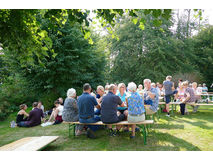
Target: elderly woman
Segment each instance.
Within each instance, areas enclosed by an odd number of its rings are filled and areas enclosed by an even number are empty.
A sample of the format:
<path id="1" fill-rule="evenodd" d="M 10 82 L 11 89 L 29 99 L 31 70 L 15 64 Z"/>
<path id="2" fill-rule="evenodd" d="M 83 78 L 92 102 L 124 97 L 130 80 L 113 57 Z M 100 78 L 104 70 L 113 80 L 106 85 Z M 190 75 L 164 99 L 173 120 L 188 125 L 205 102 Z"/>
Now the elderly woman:
<path id="1" fill-rule="evenodd" d="M 126 101 L 128 109 L 128 121 L 129 123 L 133 123 L 140 122 L 145 120 L 145 110 L 143 100 L 141 96 L 136 92 L 136 84 L 133 82 L 132 82 L 128 84 L 128 90 L 132 93 L 126 99 Z M 135 124 L 131 126 L 132 128 L 132 136 L 131 134 L 130 138 L 134 138 L 135 136 L 135 130 L 136 126 Z"/>
<path id="2" fill-rule="evenodd" d="M 123 103 L 124 102 L 125 105 L 126 101 L 125 99 L 127 95 L 125 92 L 126 90 L 126 85 L 124 83 L 120 83 L 118 86 L 118 90 L 117 97 L 118 95 L 121 99 Z M 121 114 L 125 114 L 127 116 L 128 113 L 124 111 L 128 110 L 127 109 L 127 107 L 120 107 L 119 105 L 118 110 Z"/>
<path id="3" fill-rule="evenodd" d="M 74 122 L 79 121 L 79 117 L 77 103 L 76 98 L 75 100 L 76 94 L 76 90 L 72 88 L 70 89 L 68 89 L 67 94 L 67 98 L 65 100 L 64 105 L 64 109 L 62 115 L 62 119 L 65 121 L 70 122 Z M 77 125 L 76 127 L 76 131 L 75 135 L 77 135 L 77 136 L 81 134 L 83 129 L 83 125 Z"/>
<path id="4" fill-rule="evenodd" d="M 97 87 L 97 95 L 99 95 L 99 97 L 96 96 L 96 99 L 99 105 L 101 105 L 103 97 L 106 95 L 104 89 L 104 87 L 100 85 L 98 86 Z M 97 109 L 95 106 L 95 115 L 100 115 L 100 113 L 101 109 Z"/>
<path id="5" fill-rule="evenodd" d="M 185 111 L 185 107 L 186 103 L 188 103 L 195 102 L 196 100 L 196 99 L 193 89 L 188 86 L 188 82 L 186 81 L 185 80 L 182 84 L 185 89 L 184 98 L 181 99 L 181 103 L 182 102 L 180 105 L 181 109 L 181 114 L 184 115 Z M 198 107 L 198 106 L 193 107 L 195 106 L 192 107 L 194 108 L 193 112 L 196 112 Z"/>
<path id="6" fill-rule="evenodd" d="M 143 96 L 144 90 L 143 91 L 143 86 L 144 85 L 140 84 L 138 86 L 137 92 L 142 96 Z"/>

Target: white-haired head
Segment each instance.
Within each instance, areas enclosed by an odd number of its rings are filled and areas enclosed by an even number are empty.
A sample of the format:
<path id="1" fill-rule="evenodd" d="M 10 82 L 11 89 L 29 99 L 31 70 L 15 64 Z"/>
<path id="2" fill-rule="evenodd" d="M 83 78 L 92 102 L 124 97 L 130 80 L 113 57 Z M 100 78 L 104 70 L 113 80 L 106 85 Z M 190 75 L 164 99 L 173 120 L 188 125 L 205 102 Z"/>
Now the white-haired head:
<path id="1" fill-rule="evenodd" d="M 150 83 L 151 85 L 151 80 L 149 79 L 144 79 L 144 85 L 146 83 Z"/>
<path id="2" fill-rule="evenodd" d="M 134 82 L 130 82 L 128 85 L 128 90 L 131 92 L 136 92 L 137 87 L 135 83 Z"/>
<path id="3" fill-rule="evenodd" d="M 172 80 L 172 76 L 168 75 L 166 78 L 166 80 L 170 80 L 171 81 Z"/>
<path id="4" fill-rule="evenodd" d="M 70 98 L 71 97 L 75 97 L 76 95 L 76 90 L 73 88 L 69 88 L 71 89 L 68 89 L 67 93 L 67 97 Z"/>
<path id="5" fill-rule="evenodd" d="M 123 83 L 119 83 L 118 85 L 118 89 L 121 94 L 121 88 L 123 87 L 124 90 L 123 91 L 127 90 L 126 89 L 126 85 Z"/>
<path id="6" fill-rule="evenodd" d="M 144 79 L 144 88 L 148 89 L 148 91 L 151 87 L 151 80 L 149 79 Z"/>
<path id="7" fill-rule="evenodd" d="M 151 86 L 154 88 L 156 88 L 156 84 L 155 83 L 151 83 Z"/>

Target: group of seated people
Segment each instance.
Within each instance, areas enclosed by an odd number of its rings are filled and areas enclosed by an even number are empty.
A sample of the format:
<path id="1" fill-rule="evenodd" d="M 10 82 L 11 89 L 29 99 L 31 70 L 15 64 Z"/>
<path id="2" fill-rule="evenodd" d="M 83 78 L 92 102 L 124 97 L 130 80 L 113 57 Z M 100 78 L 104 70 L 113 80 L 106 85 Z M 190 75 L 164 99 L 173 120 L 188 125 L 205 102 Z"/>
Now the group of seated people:
<path id="1" fill-rule="evenodd" d="M 20 110 L 17 115 L 16 120 L 16 122 L 17 126 L 22 127 L 31 127 L 35 126 L 40 125 L 42 121 L 46 121 L 45 120 L 44 116 L 46 112 L 44 112 L 44 106 L 43 106 L 41 101 L 37 102 L 34 102 L 32 105 L 33 107 L 29 114 L 26 112 L 27 106 L 26 104 L 21 104 L 20 106 Z M 54 102 L 54 106 L 52 110 L 50 111 L 48 111 L 50 115 L 50 117 L 48 121 L 46 122 L 52 122 L 53 125 L 61 123 L 63 121 L 62 119 L 63 105 L 63 100 L 64 99 L 60 98 Z"/>
<path id="2" fill-rule="evenodd" d="M 107 124 L 110 136 L 114 136 L 118 133 L 122 126 L 117 125 L 115 130 L 112 129 L 112 124 L 125 120 L 132 123 L 141 122 L 145 120 L 145 111 L 147 115 L 153 114 L 157 112 L 159 99 L 158 98 L 159 96 L 157 90 L 151 86 L 151 80 L 145 78 L 144 83 L 145 88 L 144 93 L 144 99 L 137 90 L 137 85 L 133 82 L 129 83 L 127 89 L 124 83 L 120 83 L 117 87 L 115 84 L 112 84 L 105 86 L 105 91 L 103 86 L 97 86 L 97 96 L 91 92 L 91 87 L 88 83 L 84 84 L 83 88 L 83 92 L 81 96 L 79 96 L 77 100 L 75 99 L 76 95 L 76 90 L 72 88 L 67 91 L 67 98 L 65 99 L 64 108 L 62 115 L 62 119 L 69 122 L 78 121 L 82 123 L 94 123 L 100 121 Z M 101 128 L 100 126 L 96 125 L 88 125 L 86 133 L 88 138 L 95 138 L 95 131 Z M 126 127 L 127 132 L 130 126 L 132 133 L 129 138 L 135 138 L 135 131 L 139 130 L 135 125 L 131 125 Z M 76 135 L 82 135 L 85 127 L 81 125 L 76 125 Z"/>
<path id="3" fill-rule="evenodd" d="M 174 83 L 173 81 L 172 83 L 172 76 L 167 76 L 165 81 L 163 83 L 163 94 L 165 98 L 166 106 L 164 110 L 164 112 L 168 112 L 167 116 L 170 116 L 169 111 L 169 103 L 171 102 L 171 98 L 173 95 L 175 103 L 176 102 L 179 102 L 180 104 L 180 109 L 181 115 L 188 114 L 189 114 L 187 109 L 186 107 L 186 103 L 196 103 L 200 101 L 201 100 L 201 96 L 206 90 L 205 83 L 202 88 L 200 84 L 198 88 L 197 85 L 197 83 L 195 82 L 189 84 L 188 80 L 183 82 L 181 79 L 179 79 L 178 86 L 175 90 Z M 192 104 L 193 110 L 193 112 L 197 112 L 198 108 L 198 104 L 197 106 L 193 106 Z"/>
<path id="4" fill-rule="evenodd" d="M 51 111 L 45 112 L 51 115 L 47 122 L 52 122 L 52 124 L 59 124 L 63 121 L 72 122 L 78 121 L 82 123 L 94 123 L 100 121 L 108 125 L 107 126 L 111 137 L 116 135 L 123 126 L 124 131 L 128 131 L 131 127 L 131 133 L 130 138 L 135 138 L 135 131 L 140 130 L 134 125 L 130 125 L 124 126 L 116 125 L 116 130 L 112 130 L 112 124 L 125 120 L 131 123 L 141 122 L 145 120 L 145 115 L 152 115 L 158 111 L 159 96 L 165 96 L 166 105 L 165 109 L 169 117 L 169 104 L 173 95 L 175 100 L 180 103 L 181 113 L 183 115 L 187 112 L 186 103 L 192 102 L 196 102 L 199 100 L 202 89 L 198 88 L 196 82 L 192 82 L 192 87 L 189 87 L 188 82 L 180 80 L 177 90 L 174 87 L 171 76 L 167 76 L 163 84 L 157 83 L 151 83 L 151 79 L 144 79 L 143 84 L 137 85 L 133 82 L 129 83 L 127 87 L 124 83 L 106 85 L 105 88 L 102 86 L 98 86 L 96 92 L 97 94 L 93 93 L 90 84 L 87 83 L 83 85 L 83 91 L 82 95 L 76 98 L 76 90 L 73 88 L 68 89 L 67 93 L 67 97 L 63 103 L 63 98 L 60 98 L 54 102 L 54 107 Z M 34 102 L 32 111 L 30 111 L 29 115 L 26 113 L 27 105 L 23 104 L 19 106 L 21 110 L 18 113 L 16 122 L 19 127 L 32 127 L 41 124 L 41 121 L 44 121 L 44 107 L 41 102 Z M 77 125 L 75 135 L 87 134 L 87 138 L 95 138 L 95 131 L 101 128 L 99 125 Z M 194 106 L 194 112 L 197 111 L 198 106 Z"/>

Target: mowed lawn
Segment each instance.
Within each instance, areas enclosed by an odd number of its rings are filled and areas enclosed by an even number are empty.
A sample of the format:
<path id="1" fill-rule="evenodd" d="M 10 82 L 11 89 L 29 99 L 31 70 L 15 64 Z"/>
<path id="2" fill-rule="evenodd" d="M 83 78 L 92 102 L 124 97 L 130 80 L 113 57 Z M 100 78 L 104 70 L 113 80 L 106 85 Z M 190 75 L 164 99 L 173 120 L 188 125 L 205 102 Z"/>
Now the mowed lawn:
<path id="1" fill-rule="evenodd" d="M 98 138 L 94 140 L 89 139 L 84 135 L 74 138 L 72 135 L 70 139 L 68 136 L 68 124 L 59 124 L 61 125 L 43 127 L 39 126 L 30 128 L 10 128 L 9 126 L 11 121 L 16 119 L 16 113 L 12 114 L 6 121 L 0 122 L 0 146 L 10 143 L 14 141 L 25 137 L 36 136 L 59 136 L 59 139 L 48 146 L 43 150 L 57 151 L 61 151 L 65 150 L 72 151 L 86 151 L 84 150 L 93 151 L 147 151 L 188 151 L 209 151 L 213 151 L 213 106 L 201 106 L 198 113 L 192 113 L 191 107 L 187 106 L 190 112 L 190 115 L 181 116 L 179 112 L 175 112 L 175 115 L 169 118 L 165 116 L 165 113 L 162 113 L 159 121 L 156 122 L 152 127 L 148 135 L 147 140 L 147 145 L 144 145 L 143 140 L 143 136 L 138 132 L 135 139 L 130 139 L 129 136 L 130 133 L 121 132 L 119 136 L 113 137 L 109 137 L 106 130 L 102 130 L 95 132 Z"/>

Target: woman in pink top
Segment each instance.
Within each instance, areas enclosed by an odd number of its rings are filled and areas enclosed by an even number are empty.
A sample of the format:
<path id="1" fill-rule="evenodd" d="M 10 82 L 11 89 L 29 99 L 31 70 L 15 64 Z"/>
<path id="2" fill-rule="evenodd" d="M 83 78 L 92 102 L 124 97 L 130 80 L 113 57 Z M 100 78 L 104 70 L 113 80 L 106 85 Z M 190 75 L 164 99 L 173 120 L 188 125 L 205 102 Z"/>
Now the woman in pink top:
<path id="1" fill-rule="evenodd" d="M 181 102 L 184 98 L 185 89 L 182 84 L 183 83 L 179 83 L 179 88 L 176 89 L 178 90 L 177 97 L 177 102 Z M 186 106 L 185 107 L 185 113 L 189 114 L 188 113 L 188 110 Z"/>

